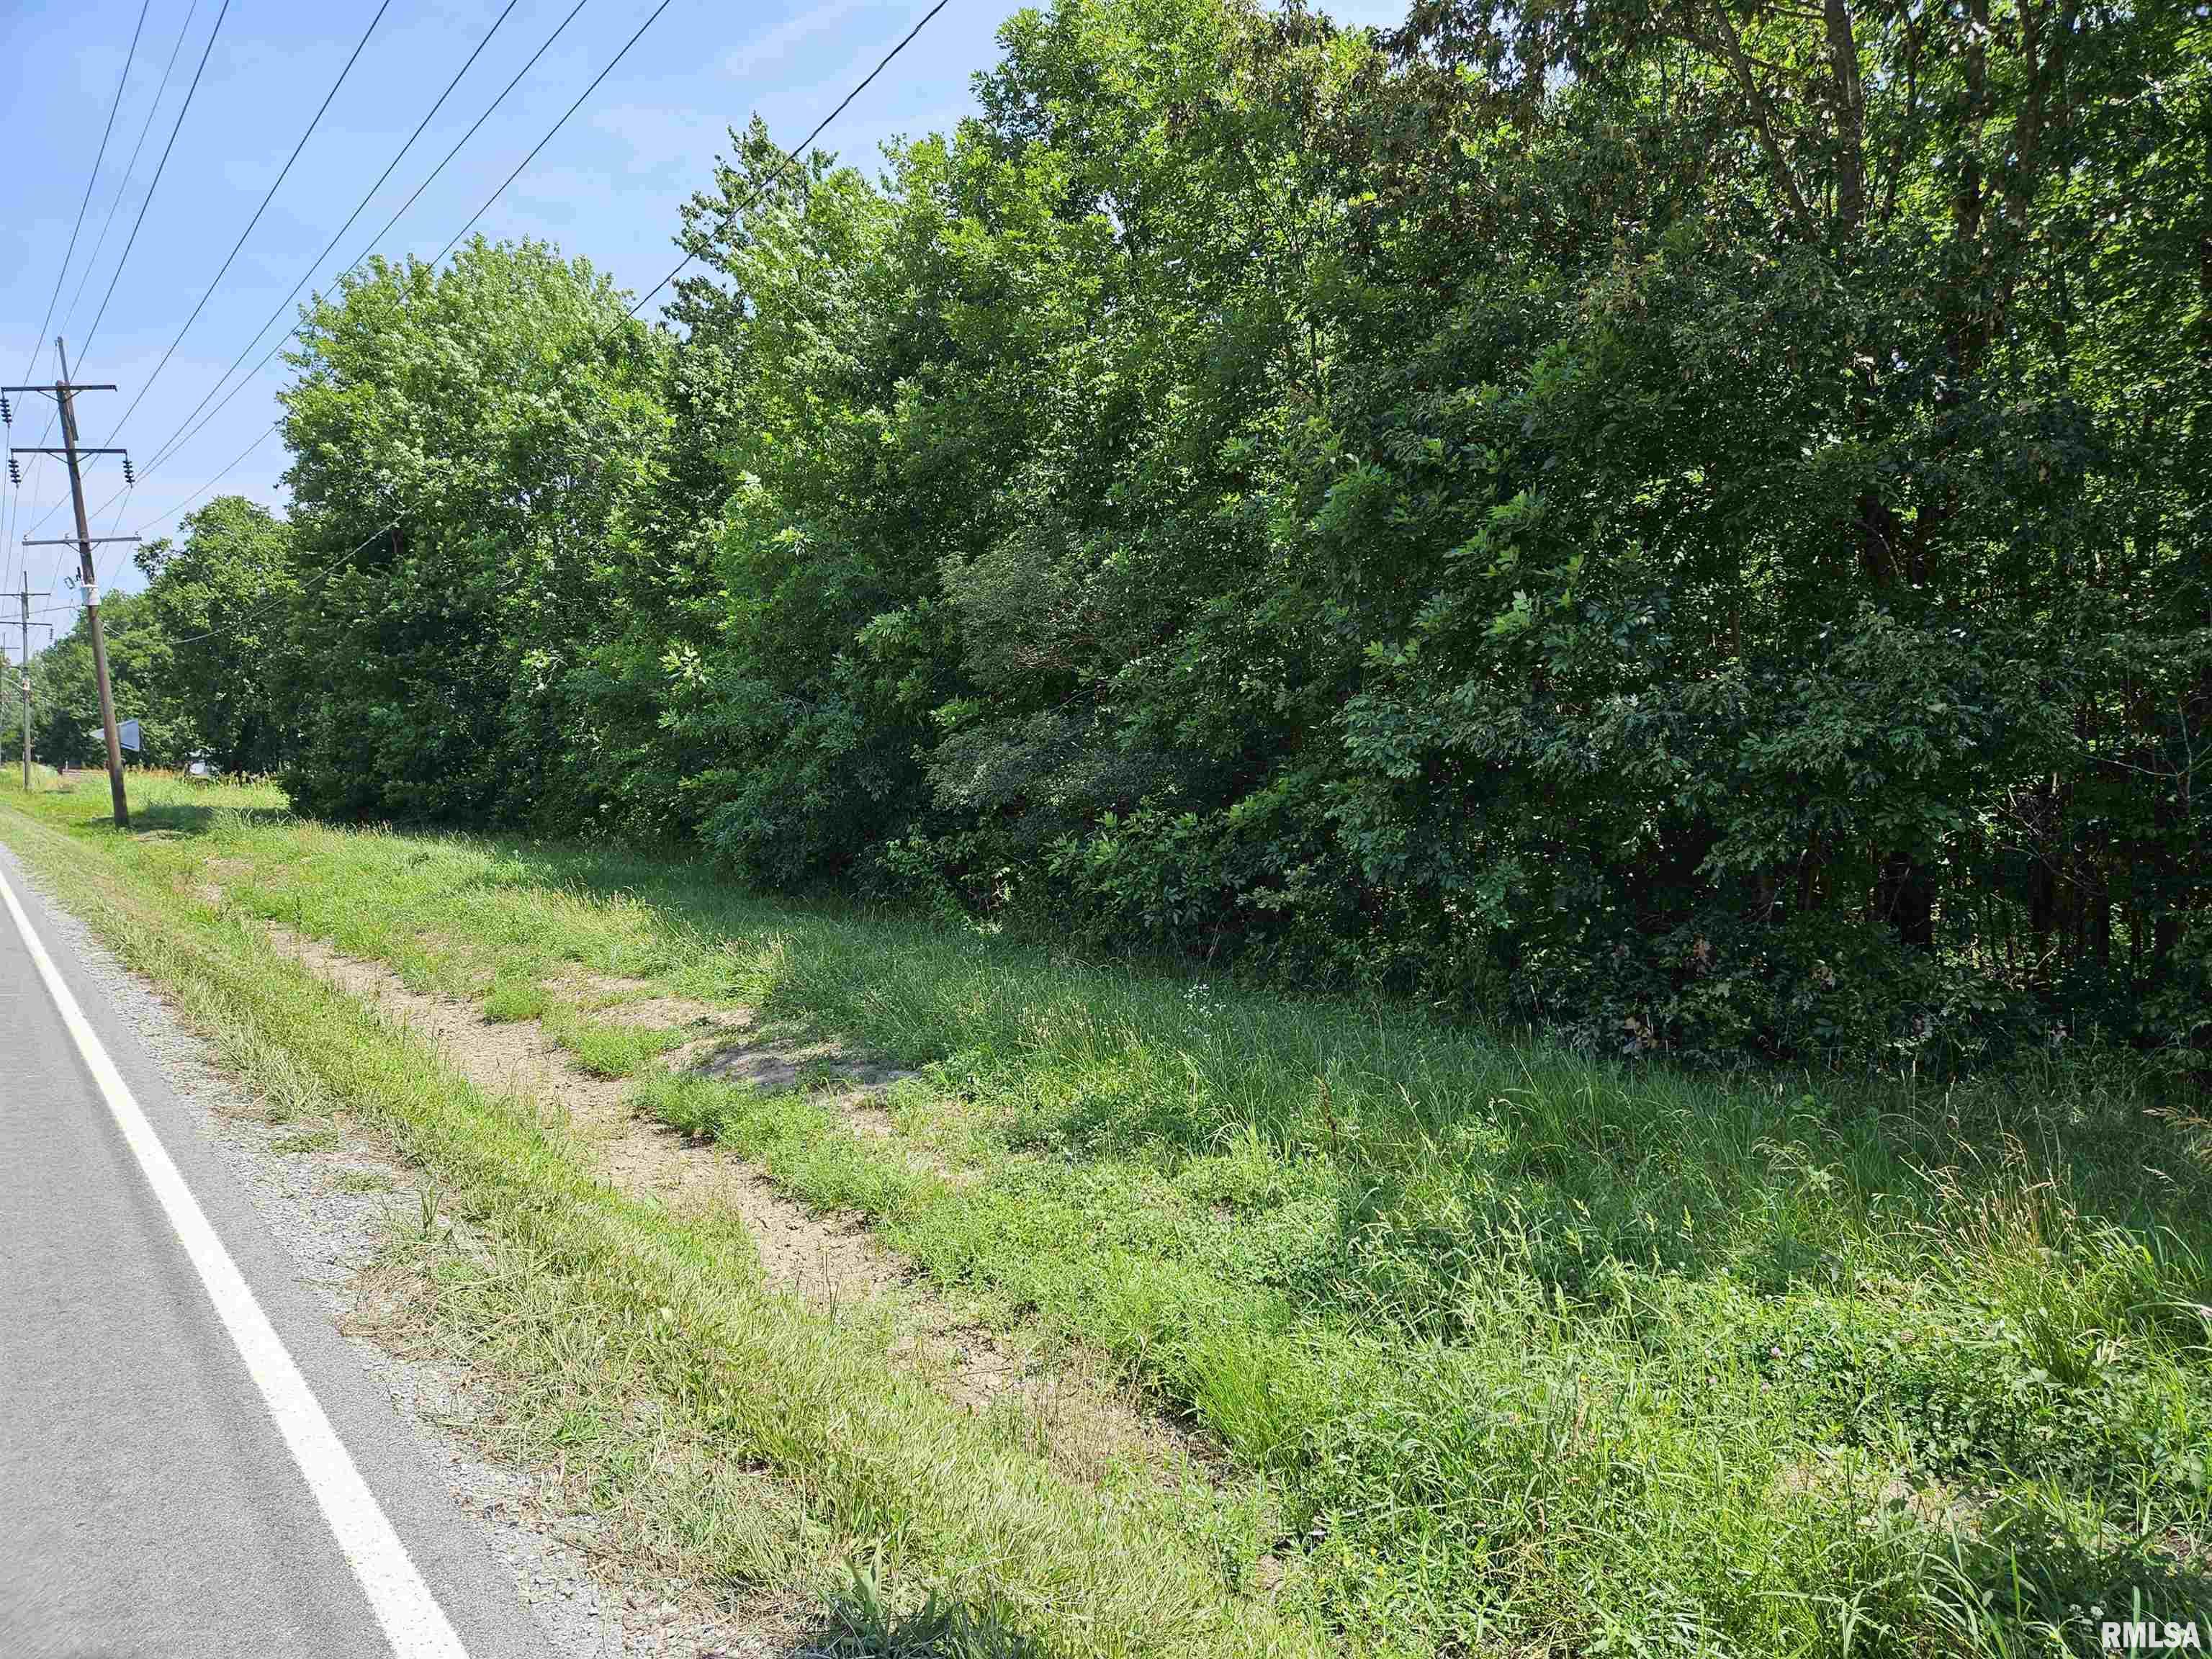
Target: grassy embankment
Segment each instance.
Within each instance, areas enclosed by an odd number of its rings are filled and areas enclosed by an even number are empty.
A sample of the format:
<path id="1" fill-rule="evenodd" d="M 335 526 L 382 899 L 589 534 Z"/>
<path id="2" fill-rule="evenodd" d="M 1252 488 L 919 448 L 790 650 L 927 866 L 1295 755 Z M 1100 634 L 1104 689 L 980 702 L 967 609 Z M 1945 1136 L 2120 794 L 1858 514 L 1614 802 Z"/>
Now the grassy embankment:
<path id="1" fill-rule="evenodd" d="M 963 928 L 752 898 L 695 860 L 498 840 L 340 831 L 292 821 L 274 798 L 153 784 L 130 839 L 99 826 L 91 789 L 0 807 L 0 830 L 137 964 L 172 988 L 252 1079 L 382 1126 L 489 1244 L 435 1262 L 434 1317 L 513 1387 L 517 1455 L 574 1457 L 636 1537 L 684 1567 L 766 1584 L 826 1583 L 841 1560 L 882 1557 L 890 1583 L 944 1589 L 1057 1652 L 1573 1651 L 2015 1653 L 2094 1641 L 2096 1615 L 2212 1613 L 2205 1550 L 2212 1534 L 2212 1178 L 2189 1133 L 2119 1080 L 2078 1065 L 1930 1095 L 1814 1079 L 1703 1079 L 1496 1042 L 1401 1007 L 1292 998 L 1097 963 Z M 927 1279 L 977 1300 L 986 1317 L 1102 1353 L 1226 1451 L 1214 1483 L 1071 1482 L 1025 1444 L 890 1367 L 868 1328 L 762 1291 L 738 1231 L 680 1222 L 611 1194 L 532 1116 L 483 1096 L 267 948 L 271 920 L 507 1019 L 538 1016 L 598 1071 L 634 1072 L 642 1109 L 737 1147 L 809 1206 L 856 1212 Z M 554 990 L 580 968 L 848 1039 L 922 1073 L 892 1092 L 893 1136 L 860 1135 L 820 1097 L 664 1073 L 659 1035 L 559 1013 Z"/>

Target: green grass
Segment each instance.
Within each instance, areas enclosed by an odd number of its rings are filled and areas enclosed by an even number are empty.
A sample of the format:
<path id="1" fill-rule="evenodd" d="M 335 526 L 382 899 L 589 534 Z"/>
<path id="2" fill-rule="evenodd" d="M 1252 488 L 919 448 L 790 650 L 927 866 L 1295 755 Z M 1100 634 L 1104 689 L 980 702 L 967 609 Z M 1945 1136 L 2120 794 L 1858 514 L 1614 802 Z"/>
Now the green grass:
<path id="1" fill-rule="evenodd" d="M 738 1595 L 812 1595 L 835 1629 L 854 1563 L 868 1561 L 902 1631 L 929 1605 L 1052 1655 L 1249 1655 L 1322 1651 L 1303 1617 L 1229 1589 L 1221 1555 L 1255 1550 L 1260 1509 L 1206 1488 L 1076 1485 L 887 1360 L 888 1333 L 865 1320 L 826 1318 L 763 1286 L 750 1243 L 734 1223 L 684 1225 L 600 1184 L 526 1103 L 487 1096 L 444 1066 L 434 1049 L 275 952 L 234 906 L 219 914 L 179 901 L 178 878 L 242 854 L 269 826 L 247 819 L 199 819 L 184 837 L 160 787 L 140 785 L 139 833 L 122 838 L 85 823 L 88 797 L 62 800 L 56 830 L 0 802 L 0 834 L 133 966 L 158 981 L 252 1090 L 289 1095 L 285 1121 L 342 1108 L 422 1169 L 421 1220 L 395 1248 L 386 1272 L 409 1291 L 407 1340 L 466 1361 L 499 1391 L 505 1414 L 483 1426 L 500 1453 L 557 1473 L 572 1497 L 613 1521 L 619 1546 L 648 1570 L 692 1577 Z"/>
<path id="2" fill-rule="evenodd" d="M 563 1011 L 549 1010 L 545 1022 L 548 1030 L 568 1053 L 574 1064 L 592 1076 L 603 1078 L 629 1077 L 644 1071 L 653 1059 L 700 1033 L 682 1028 L 658 1028 L 620 1024 Z"/>
<path id="3" fill-rule="evenodd" d="M 203 813 L 155 791 L 131 842 L 96 828 L 92 795 L 40 798 L 38 816 L 107 853 L 114 878 L 180 891 L 218 867 L 233 911 L 283 921 L 448 994 L 483 997 L 491 1017 L 540 1018 L 601 1076 L 638 1076 L 641 1102 L 673 1123 L 729 1141 L 808 1203 L 862 1213 L 887 1243 L 1001 1323 L 1043 1331 L 1107 1356 L 1224 1449 L 1231 1480 L 1147 1516 L 1166 1563 L 1200 1559 L 1223 1607 L 1263 1607 L 1351 1652 L 2017 1653 L 2096 1645 L 2093 1608 L 2212 1614 L 2204 1553 L 2212 1532 L 2212 1173 L 2188 1135 L 2119 1064 L 2068 1061 L 1927 1094 L 1832 1078 L 1707 1077 L 1618 1066 L 1434 1021 L 1406 1006 L 1295 998 L 1109 963 L 906 917 L 760 900 L 695 860 L 507 840 L 336 830 L 291 821 L 273 797 Z M 836 1036 L 922 1074 L 890 1094 L 895 1138 L 856 1134 L 823 1099 L 659 1074 L 646 1062 L 685 1034 L 617 1026 L 560 1009 L 547 988 L 578 970 L 651 981 L 656 994 L 749 1006 L 796 1031 Z M 951 1608 L 1008 1594 L 1051 1651 L 1101 1650 L 1073 1611 L 926 1552 L 904 1559 Z M 801 1455 L 767 1462 L 801 1491 L 819 1474 Z M 218 927 L 160 912 L 161 930 Z"/>
<path id="4" fill-rule="evenodd" d="M 285 1154 L 299 1154 L 331 1150 L 340 1144 L 341 1136 L 334 1130 L 322 1129 L 280 1137 L 270 1143 L 272 1151 Z"/>

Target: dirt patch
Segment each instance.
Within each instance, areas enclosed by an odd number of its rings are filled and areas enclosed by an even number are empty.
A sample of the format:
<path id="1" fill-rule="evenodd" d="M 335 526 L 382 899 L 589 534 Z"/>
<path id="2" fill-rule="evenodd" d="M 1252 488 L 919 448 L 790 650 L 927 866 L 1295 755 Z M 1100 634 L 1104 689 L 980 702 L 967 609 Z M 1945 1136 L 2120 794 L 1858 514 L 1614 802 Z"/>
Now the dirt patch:
<path id="1" fill-rule="evenodd" d="M 630 1027 L 663 1029 L 710 1025 L 721 1033 L 749 1027 L 754 1019 L 751 1009 L 726 1008 L 684 998 L 659 996 L 586 1009 L 594 1018 L 611 1024 Z"/>
<path id="2" fill-rule="evenodd" d="M 797 1048 L 748 1042 L 719 1048 L 697 1062 L 695 1067 L 701 1074 L 753 1087 L 766 1092 L 780 1092 L 816 1085 L 876 1091 L 918 1075 L 912 1072 L 854 1058 L 838 1043 L 817 1043 Z"/>
<path id="3" fill-rule="evenodd" d="M 1096 1480 L 1116 1467 L 1135 1466 L 1171 1479 L 1213 1462 L 1208 1448 L 1097 1376 L 1082 1357 L 1005 1342 L 926 1285 L 855 1217 L 818 1214 L 780 1194 L 764 1173 L 724 1149 L 632 1112 L 628 1080 L 593 1078 L 573 1065 L 537 1021 L 487 1023 L 476 1006 L 410 990 L 386 966 L 343 956 L 321 942 L 271 925 L 271 941 L 321 976 L 430 1038 L 443 1059 L 480 1087 L 535 1102 L 546 1121 L 562 1124 L 607 1182 L 626 1195 L 655 1202 L 674 1216 L 736 1214 L 753 1242 L 767 1282 L 827 1310 L 873 1304 L 892 1320 L 891 1358 L 973 1411 L 992 1413 L 1008 1434 L 1076 1479 Z M 729 1045 L 720 1033 L 663 1057 L 680 1067 L 708 1051 L 702 1072 L 768 1088 L 825 1078 L 848 1121 L 872 1119 L 867 1133 L 889 1137 L 896 1132 L 876 1096 L 909 1073 L 849 1060 L 835 1044 L 796 1050 L 765 1044 Z"/>
<path id="4" fill-rule="evenodd" d="M 654 981 L 619 975 L 604 975 L 574 967 L 545 981 L 547 992 L 565 1000 L 581 1002 L 610 1002 L 654 991 Z"/>
<path id="5" fill-rule="evenodd" d="M 1831 1455 L 1814 1450 L 1780 1464 L 1773 1474 L 1772 1490 L 1777 1496 L 1788 1498 L 1834 1494 L 1838 1489 L 1855 1490 L 1860 1501 L 1878 1510 L 1900 1505 L 1922 1522 L 1970 1537 L 1979 1536 L 1981 1511 L 1971 1494 L 1956 1492 L 1938 1483 L 1910 1481 L 1901 1472 L 1889 1469 L 1848 1469 L 1838 1466 Z"/>
<path id="6" fill-rule="evenodd" d="M 896 1139 L 897 1128 L 882 1097 L 892 1085 L 917 1077 L 916 1073 L 854 1057 L 838 1043 L 818 1043 L 793 1047 L 765 1042 L 721 1043 L 711 1041 L 693 1045 L 671 1060 L 674 1067 L 772 1093 L 809 1088 L 841 1115 L 849 1128 L 872 1139 Z M 913 1158 L 956 1185 L 972 1180 L 971 1173 L 951 1166 L 926 1147 L 909 1147 Z"/>

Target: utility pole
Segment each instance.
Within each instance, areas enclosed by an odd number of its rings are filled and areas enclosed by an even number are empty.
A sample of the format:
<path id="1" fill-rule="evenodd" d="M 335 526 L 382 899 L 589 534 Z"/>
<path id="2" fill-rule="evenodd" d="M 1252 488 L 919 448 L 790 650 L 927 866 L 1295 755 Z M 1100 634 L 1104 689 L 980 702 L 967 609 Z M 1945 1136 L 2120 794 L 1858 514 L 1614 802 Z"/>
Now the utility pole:
<path id="1" fill-rule="evenodd" d="M 64 439 L 64 449 L 11 448 L 10 458 L 21 453 L 62 453 L 67 459 L 80 554 L 80 577 L 103 724 L 115 823 L 119 828 L 129 828 L 129 813 L 119 738 L 100 614 L 94 545 L 84 498 L 79 457 L 88 454 L 125 453 L 120 449 L 82 449 L 78 444 L 73 396 L 79 391 L 115 391 L 113 385 L 79 386 L 70 384 L 64 342 L 56 338 L 60 379 L 51 386 L 9 386 L 3 390 L 48 392 L 57 398 Z"/>
<path id="2" fill-rule="evenodd" d="M 24 585 L 18 596 L 21 606 L 22 728 L 22 777 L 24 792 L 27 794 L 32 787 L 32 683 L 29 671 L 31 618 L 30 602 L 34 594 L 27 587 L 27 561 L 23 575 Z M 47 597 L 46 591 L 40 591 L 37 597 Z M 52 623 L 40 624 L 51 631 Z"/>

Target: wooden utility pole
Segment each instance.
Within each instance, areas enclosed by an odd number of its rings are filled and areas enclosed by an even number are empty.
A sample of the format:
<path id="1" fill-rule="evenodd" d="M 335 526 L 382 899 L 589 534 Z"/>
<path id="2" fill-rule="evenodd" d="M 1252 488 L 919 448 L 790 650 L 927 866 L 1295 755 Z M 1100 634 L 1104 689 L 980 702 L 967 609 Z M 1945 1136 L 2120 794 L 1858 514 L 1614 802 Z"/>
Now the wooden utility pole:
<path id="1" fill-rule="evenodd" d="M 64 440 L 64 449 L 11 448 L 11 456 L 24 453 L 62 453 L 67 460 L 80 555 L 80 578 L 103 724 L 115 823 L 119 828 L 129 827 L 129 813 L 119 738 L 100 614 L 94 544 L 84 499 L 79 457 L 88 454 L 125 453 L 118 449 L 82 449 L 78 445 L 73 396 L 80 391 L 112 391 L 113 385 L 79 386 L 70 384 L 64 342 L 56 342 L 60 379 L 51 386 L 10 386 L 4 390 L 49 392 L 57 398 Z"/>
<path id="2" fill-rule="evenodd" d="M 18 596 L 21 606 L 22 728 L 22 784 L 27 794 L 32 788 L 32 683 L 29 671 L 31 619 L 30 601 L 34 593 L 27 588 L 27 560 L 24 574 L 24 585 Z M 42 624 L 51 630 L 52 623 Z M 38 596 L 46 597 L 42 590 Z"/>

